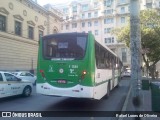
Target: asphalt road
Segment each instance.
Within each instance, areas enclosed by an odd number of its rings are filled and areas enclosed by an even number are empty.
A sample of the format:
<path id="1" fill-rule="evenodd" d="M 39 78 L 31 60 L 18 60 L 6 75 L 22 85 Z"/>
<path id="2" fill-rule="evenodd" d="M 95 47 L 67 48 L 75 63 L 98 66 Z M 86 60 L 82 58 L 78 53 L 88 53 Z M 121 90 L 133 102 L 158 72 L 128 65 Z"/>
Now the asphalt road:
<path id="1" fill-rule="evenodd" d="M 121 80 L 120 85 L 119 87 L 114 89 L 110 94 L 109 98 L 105 99 L 97 100 L 84 99 L 78 98 L 58 97 L 46 96 L 41 95 L 36 93 L 36 91 L 35 87 L 34 87 L 32 95 L 30 97 L 24 98 L 20 96 L 11 97 L 0 99 L 0 111 L 121 111 L 122 107 L 128 91 L 129 87 L 129 78 Z M 103 120 L 112 119 L 114 118 L 98 117 L 55 117 L 53 118 L 49 117 L 47 118 L 4 118 L 0 118 L 0 120 L 36 120 L 34 119 L 41 120 L 45 120 L 43 119 L 50 120 L 76 120 Z"/>

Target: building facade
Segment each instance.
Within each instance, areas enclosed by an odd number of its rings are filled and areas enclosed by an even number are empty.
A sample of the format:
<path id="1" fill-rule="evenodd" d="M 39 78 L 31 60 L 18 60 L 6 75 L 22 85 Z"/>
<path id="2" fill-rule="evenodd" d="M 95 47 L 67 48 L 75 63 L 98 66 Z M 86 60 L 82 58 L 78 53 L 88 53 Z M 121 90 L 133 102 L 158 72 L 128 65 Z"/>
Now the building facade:
<path id="1" fill-rule="evenodd" d="M 119 56 L 122 61 L 124 66 L 126 67 L 130 67 L 130 50 L 126 47 L 124 43 L 119 43 L 115 35 L 111 34 L 112 29 L 125 25 L 126 25 L 129 18 L 129 0 L 122 1 L 118 0 L 79 0 L 63 5 L 57 5 L 56 7 L 62 11 L 64 13 L 63 20 L 61 28 L 61 32 L 92 32 L 94 35 L 96 40 L 106 45 L 114 52 Z"/>
<path id="2" fill-rule="evenodd" d="M 122 61 L 124 66 L 126 67 L 130 67 L 131 56 L 130 55 L 130 49 L 126 47 L 124 43 L 119 43 L 115 35 L 111 34 L 111 30 L 117 27 L 121 27 L 126 25 L 129 22 L 130 8 L 129 6 L 130 0 L 73 0 L 73 2 L 54 6 L 61 10 L 64 13 L 63 20 L 61 28 L 61 32 L 92 32 L 97 40 L 102 43 L 109 47 L 109 48 L 119 56 Z M 154 8 L 160 8 L 160 0 L 140 0 L 140 7 L 141 9 Z"/>
<path id="3" fill-rule="evenodd" d="M 3 1 L 0 1 L 0 70 L 5 70 L 9 71 L 16 70 L 35 70 L 37 66 L 37 61 L 38 43 L 40 36 L 60 32 L 61 17 L 59 16 L 63 15 L 58 11 L 53 9 L 52 10 L 46 9 L 42 7 L 35 2 L 31 0 L 7 0 Z"/>
<path id="4" fill-rule="evenodd" d="M 127 48 L 124 43 L 119 43 L 115 35 L 111 34 L 112 29 L 126 25 L 129 19 L 129 0 L 75 0 L 72 2 L 59 5 L 52 5 L 48 4 L 43 7 L 37 4 L 37 0 L 6 0 L 4 1 L 0 1 L 0 70 L 10 70 L 8 71 L 17 70 L 27 70 L 36 69 L 37 65 L 38 39 L 39 41 L 40 36 L 62 32 L 92 32 L 97 40 L 102 43 L 106 45 L 119 56 L 123 63 L 124 67 L 130 67 L 130 49 Z M 160 8 L 160 0 L 140 0 L 140 5 L 141 9 L 152 8 Z M 156 68 L 160 71 L 160 67 Z"/>

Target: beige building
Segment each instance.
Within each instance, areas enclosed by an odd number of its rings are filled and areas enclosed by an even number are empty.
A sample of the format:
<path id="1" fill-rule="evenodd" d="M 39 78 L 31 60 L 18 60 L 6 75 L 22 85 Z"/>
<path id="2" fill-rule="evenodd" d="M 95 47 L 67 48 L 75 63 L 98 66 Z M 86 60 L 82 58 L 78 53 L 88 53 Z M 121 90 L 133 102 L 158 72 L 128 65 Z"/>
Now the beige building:
<path id="1" fill-rule="evenodd" d="M 47 10 L 34 2 L 30 0 L 1 0 L 0 3 L 0 70 L 10 70 L 8 71 L 17 70 L 29 70 L 33 69 L 35 70 L 37 66 L 37 61 L 38 43 L 40 36 L 50 34 L 56 33 L 60 31 L 60 19 L 62 15 L 58 10 L 51 8 Z"/>

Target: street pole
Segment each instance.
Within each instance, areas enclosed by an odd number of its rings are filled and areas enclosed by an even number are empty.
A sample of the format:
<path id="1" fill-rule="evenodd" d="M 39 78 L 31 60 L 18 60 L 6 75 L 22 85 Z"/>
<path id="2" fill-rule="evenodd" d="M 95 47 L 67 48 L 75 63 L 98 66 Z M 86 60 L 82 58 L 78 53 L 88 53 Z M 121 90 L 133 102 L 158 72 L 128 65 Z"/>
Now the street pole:
<path id="1" fill-rule="evenodd" d="M 130 42 L 131 58 L 131 78 L 132 94 L 132 101 L 135 111 L 139 111 L 139 108 L 141 104 L 140 95 L 140 91 L 141 73 L 142 75 L 141 66 L 141 39 L 140 22 L 140 7 L 139 0 L 130 0 L 130 30 Z"/>

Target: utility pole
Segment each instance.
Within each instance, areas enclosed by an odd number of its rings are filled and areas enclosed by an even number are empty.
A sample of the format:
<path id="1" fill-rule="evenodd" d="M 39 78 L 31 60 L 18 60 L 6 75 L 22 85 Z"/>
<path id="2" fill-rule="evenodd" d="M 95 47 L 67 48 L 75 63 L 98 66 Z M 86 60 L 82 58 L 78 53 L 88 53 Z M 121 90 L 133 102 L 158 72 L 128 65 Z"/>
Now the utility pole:
<path id="1" fill-rule="evenodd" d="M 130 35 L 130 42 L 131 58 L 131 76 L 132 98 L 132 102 L 135 109 L 135 111 L 139 111 L 139 110 L 141 103 L 140 97 L 140 93 L 141 73 L 142 75 L 141 66 L 141 39 L 140 22 L 140 7 L 139 0 L 130 0 L 130 30 L 131 28 Z"/>

